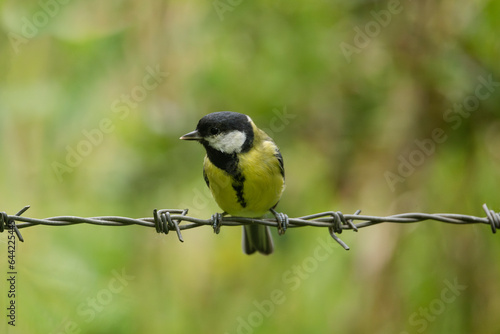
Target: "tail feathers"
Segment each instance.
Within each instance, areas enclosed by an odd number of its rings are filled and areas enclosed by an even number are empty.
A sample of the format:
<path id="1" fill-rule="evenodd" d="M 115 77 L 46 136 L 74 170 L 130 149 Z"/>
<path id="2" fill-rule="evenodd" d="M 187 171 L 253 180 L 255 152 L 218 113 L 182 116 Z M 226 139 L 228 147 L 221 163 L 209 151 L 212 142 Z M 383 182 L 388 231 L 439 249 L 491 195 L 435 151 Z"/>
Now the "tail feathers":
<path id="1" fill-rule="evenodd" d="M 270 230 L 268 226 L 256 225 L 245 225 L 243 228 L 243 234 L 242 245 L 244 253 L 249 255 L 254 253 L 257 251 L 264 255 L 268 255 L 272 253 L 274 249 L 274 246 Z"/>

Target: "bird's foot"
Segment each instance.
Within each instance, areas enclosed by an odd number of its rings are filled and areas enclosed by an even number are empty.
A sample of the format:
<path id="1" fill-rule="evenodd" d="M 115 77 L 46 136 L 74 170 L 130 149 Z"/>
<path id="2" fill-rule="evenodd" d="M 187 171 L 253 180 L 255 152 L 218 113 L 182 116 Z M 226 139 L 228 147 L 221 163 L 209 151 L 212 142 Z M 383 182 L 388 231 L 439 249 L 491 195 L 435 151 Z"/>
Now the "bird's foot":
<path id="1" fill-rule="evenodd" d="M 277 212 L 276 210 L 272 209 L 270 209 L 271 213 L 275 216 L 278 226 L 278 233 L 279 235 L 283 235 L 285 232 L 289 224 L 289 218 L 286 214 Z"/>
<path id="2" fill-rule="evenodd" d="M 213 224 L 212 226 L 215 234 L 219 234 L 220 233 L 220 229 L 222 225 L 222 220 L 223 216 L 227 213 L 223 212 L 225 213 L 216 213 L 212 215 L 212 220 Z"/>

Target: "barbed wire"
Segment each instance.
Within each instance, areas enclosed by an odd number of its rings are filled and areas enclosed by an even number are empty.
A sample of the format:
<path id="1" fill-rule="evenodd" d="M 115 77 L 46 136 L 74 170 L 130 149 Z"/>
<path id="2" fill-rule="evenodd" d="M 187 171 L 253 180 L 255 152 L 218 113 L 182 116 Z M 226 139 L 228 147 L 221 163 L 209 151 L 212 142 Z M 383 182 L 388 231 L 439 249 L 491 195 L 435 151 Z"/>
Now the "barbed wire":
<path id="1" fill-rule="evenodd" d="M 278 214 L 275 219 L 262 219 L 226 216 L 215 214 L 209 219 L 203 219 L 187 216 L 188 209 L 181 210 L 173 209 L 153 210 L 153 217 L 135 219 L 126 217 L 112 216 L 91 217 L 87 218 L 72 216 L 61 216 L 39 219 L 20 216 L 31 207 L 26 206 L 13 216 L 0 211 L 0 232 L 9 229 L 15 233 L 20 241 L 24 241 L 19 229 L 40 225 L 55 226 L 63 226 L 79 224 L 89 224 L 105 226 L 123 226 L 138 225 L 148 227 L 154 227 L 158 233 L 167 234 L 171 231 L 175 231 L 180 242 L 184 241 L 180 231 L 208 225 L 213 227 L 215 233 L 220 233 L 220 226 L 238 226 L 250 224 L 256 224 L 274 227 L 282 234 L 289 228 L 294 228 L 307 226 L 328 228 L 330 234 L 345 250 L 350 249 L 337 235 L 346 230 L 358 231 L 358 229 L 384 223 L 414 223 L 429 220 L 452 224 L 489 224 L 493 233 L 500 228 L 500 214 L 488 209 L 487 205 L 483 204 L 483 208 L 486 213 L 486 218 L 460 214 L 440 213 L 433 214 L 423 213 L 406 213 L 380 217 L 376 216 L 360 215 L 360 209 L 353 214 L 344 215 L 339 211 L 331 211 L 289 219 L 285 214 Z M 352 221 L 362 221 L 356 224 Z"/>

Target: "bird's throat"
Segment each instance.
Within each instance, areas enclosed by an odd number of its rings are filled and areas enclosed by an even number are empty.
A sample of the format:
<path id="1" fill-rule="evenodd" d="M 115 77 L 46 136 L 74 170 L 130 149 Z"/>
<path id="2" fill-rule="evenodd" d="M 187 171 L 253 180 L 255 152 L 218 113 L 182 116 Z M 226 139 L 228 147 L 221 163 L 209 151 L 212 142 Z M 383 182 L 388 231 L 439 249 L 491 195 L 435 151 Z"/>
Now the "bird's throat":
<path id="1" fill-rule="evenodd" d="M 236 176 L 239 172 L 238 167 L 238 158 L 236 153 L 231 154 L 222 152 L 212 148 L 207 144 L 205 147 L 209 160 L 217 167 L 223 170 L 232 176 Z"/>

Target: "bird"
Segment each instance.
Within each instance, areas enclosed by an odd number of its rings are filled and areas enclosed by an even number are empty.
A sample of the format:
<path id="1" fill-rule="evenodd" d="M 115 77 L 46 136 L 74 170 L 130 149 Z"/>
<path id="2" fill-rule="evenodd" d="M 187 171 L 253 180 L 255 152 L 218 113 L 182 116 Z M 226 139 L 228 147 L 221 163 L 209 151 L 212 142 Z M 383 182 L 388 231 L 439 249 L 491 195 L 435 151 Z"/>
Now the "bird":
<path id="1" fill-rule="evenodd" d="M 222 215 L 228 214 L 232 216 L 256 218 L 260 218 L 270 211 L 276 218 L 278 222 L 278 231 L 281 235 L 286 227 L 288 216 L 281 213 L 276 212 L 275 208 L 280 200 L 285 187 L 285 175 L 283 158 L 278 147 L 270 136 L 256 126 L 248 115 L 230 111 L 221 111 L 208 114 L 200 119 L 195 130 L 180 137 L 180 139 L 197 141 L 202 144 L 206 152 L 203 165 L 203 177 L 219 207 L 224 211 Z M 243 226 L 243 233 L 242 244 L 243 252 L 250 255 L 256 252 L 266 255 L 273 253 L 274 246 L 269 227 L 263 225 L 249 224 Z"/>

